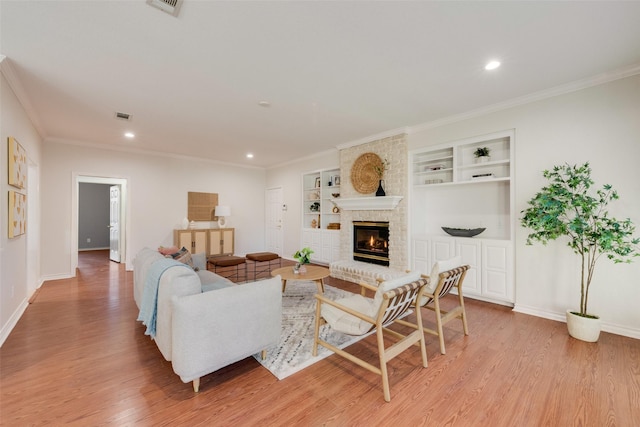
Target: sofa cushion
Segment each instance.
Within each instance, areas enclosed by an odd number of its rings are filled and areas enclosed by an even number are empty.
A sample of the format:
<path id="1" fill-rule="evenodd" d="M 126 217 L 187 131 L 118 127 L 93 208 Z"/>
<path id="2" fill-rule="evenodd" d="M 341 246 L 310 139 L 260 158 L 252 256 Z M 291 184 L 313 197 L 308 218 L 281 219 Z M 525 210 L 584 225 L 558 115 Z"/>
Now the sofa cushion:
<path id="1" fill-rule="evenodd" d="M 226 278 L 207 270 L 201 270 L 196 272 L 201 282 L 201 292 L 205 292 L 234 286 L 234 283 L 230 280 Z"/>
<path id="2" fill-rule="evenodd" d="M 184 247 L 177 252 L 167 255 L 165 256 L 168 258 L 172 258 L 177 261 L 181 262 L 188 265 L 192 268 L 197 271 L 192 260 L 190 252 Z"/>
<path id="3" fill-rule="evenodd" d="M 180 250 L 177 246 L 165 247 L 161 246 L 158 248 L 158 252 L 159 252 L 163 255 L 170 255 L 179 251 Z"/>
<path id="4" fill-rule="evenodd" d="M 191 258 L 194 265 L 194 269 L 196 272 L 201 270 L 206 271 L 207 269 L 207 265 L 206 254 L 203 252 L 199 252 L 201 253 L 197 253 L 191 254 Z"/>

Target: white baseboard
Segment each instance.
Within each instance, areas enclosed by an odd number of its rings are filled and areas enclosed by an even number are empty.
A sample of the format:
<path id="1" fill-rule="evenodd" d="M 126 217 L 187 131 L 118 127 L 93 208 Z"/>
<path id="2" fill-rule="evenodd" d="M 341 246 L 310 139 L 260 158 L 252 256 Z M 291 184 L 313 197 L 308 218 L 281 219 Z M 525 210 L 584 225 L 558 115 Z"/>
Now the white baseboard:
<path id="1" fill-rule="evenodd" d="M 67 279 L 75 277 L 74 275 L 66 274 L 54 274 L 56 275 L 51 275 L 43 276 L 41 279 L 43 283 L 47 281 L 54 280 Z"/>
<path id="2" fill-rule="evenodd" d="M 28 302 L 26 299 L 21 302 L 7 322 L 2 328 L 0 332 L 0 348 L 2 346 L 17 323 L 28 306 Z"/>
<path id="3" fill-rule="evenodd" d="M 528 306 L 520 304 L 516 304 L 513 310 L 520 313 L 527 314 L 552 320 L 554 320 L 566 323 L 566 313 L 564 312 L 560 313 L 552 311 L 542 310 L 538 308 Z M 603 321 L 602 324 L 602 331 L 628 337 L 638 339 L 640 339 L 640 329 L 636 328 L 629 328 L 629 327 Z"/>

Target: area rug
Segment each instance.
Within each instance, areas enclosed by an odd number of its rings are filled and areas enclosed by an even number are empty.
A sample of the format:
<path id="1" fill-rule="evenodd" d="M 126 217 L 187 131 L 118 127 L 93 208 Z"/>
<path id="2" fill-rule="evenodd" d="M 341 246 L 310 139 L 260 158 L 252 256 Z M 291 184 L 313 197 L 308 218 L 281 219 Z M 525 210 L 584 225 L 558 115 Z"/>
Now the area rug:
<path id="1" fill-rule="evenodd" d="M 317 357 L 312 356 L 315 322 L 316 300 L 314 296 L 318 291 L 315 282 L 309 281 L 293 281 L 288 284 L 282 299 L 283 310 L 282 332 L 278 346 L 267 349 L 267 358 L 263 361 L 260 354 L 255 354 L 254 358 L 280 380 L 285 378 L 333 354 L 330 350 L 319 345 Z M 333 330 L 326 324 L 321 326 L 320 333 L 321 339 L 342 349 L 360 340 L 366 336 L 351 336 Z M 325 297 L 334 300 L 353 294 L 346 291 L 325 285 Z"/>

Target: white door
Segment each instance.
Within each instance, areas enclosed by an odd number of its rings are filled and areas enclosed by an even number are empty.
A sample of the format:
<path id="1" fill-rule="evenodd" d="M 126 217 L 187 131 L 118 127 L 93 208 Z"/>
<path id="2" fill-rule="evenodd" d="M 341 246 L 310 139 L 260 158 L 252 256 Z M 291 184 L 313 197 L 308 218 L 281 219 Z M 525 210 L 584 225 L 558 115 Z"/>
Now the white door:
<path id="1" fill-rule="evenodd" d="M 265 216 L 266 220 L 266 251 L 276 253 L 281 256 L 283 251 L 283 201 L 282 188 L 275 188 L 266 190 L 266 212 Z"/>
<path id="2" fill-rule="evenodd" d="M 119 186 L 110 186 L 110 222 L 109 226 L 110 230 L 110 259 L 116 262 L 120 262 L 120 190 Z"/>

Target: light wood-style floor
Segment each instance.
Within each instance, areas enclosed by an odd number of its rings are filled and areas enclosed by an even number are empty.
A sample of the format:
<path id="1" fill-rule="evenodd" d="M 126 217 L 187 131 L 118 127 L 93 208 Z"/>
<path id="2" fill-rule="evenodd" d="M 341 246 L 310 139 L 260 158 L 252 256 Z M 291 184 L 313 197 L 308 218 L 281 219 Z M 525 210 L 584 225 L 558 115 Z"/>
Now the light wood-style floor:
<path id="1" fill-rule="evenodd" d="M 512 312 L 509 308 L 466 299 L 471 335 L 464 338 L 460 322 L 451 322 L 445 327 L 447 355 L 440 355 L 436 337 L 427 336 L 428 368 L 421 368 L 418 348 L 412 348 L 390 362 L 391 403 L 384 403 L 379 377 L 334 355 L 280 382 L 251 357 L 202 378 L 201 392 L 195 395 L 190 384 L 182 383 L 137 321 L 137 309 L 132 297 L 132 272 L 125 272 L 123 265 L 108 262 L 106 251 L 81 252 L 78 278 L 46 282 L 0 350 L 0 426 L 62 425 L 95 426 L 99 425 L 136 426 L 168 425 L 247 426 L 360 426 L 640 426 L 640 341 L 603 332 L 598 344 L 583 343 L 567 336 L 565 324 Z M 350 347 L 361 355 L 374 349 L 375 337 L 370 337 Z M 330 284 L 356 290 L 352 285 L 331 279 Z"/>

